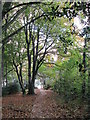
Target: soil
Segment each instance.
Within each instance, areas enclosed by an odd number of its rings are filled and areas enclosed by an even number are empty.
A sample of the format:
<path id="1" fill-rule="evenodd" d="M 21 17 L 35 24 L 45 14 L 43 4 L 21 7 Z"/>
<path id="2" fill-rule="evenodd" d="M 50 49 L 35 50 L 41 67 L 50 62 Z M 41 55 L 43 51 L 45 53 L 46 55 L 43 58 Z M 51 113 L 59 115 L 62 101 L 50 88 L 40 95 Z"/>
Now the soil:
<path id="1" fill-rule="evenodd" d="M 60 101 L 60 97 L 56 92 L 55 94 L 52 90 L 36 89 L 35 88 L 35 93 L 37 94 L 33 95 L 29 96 L 30 95 L 22 96 L 22 94 L 9 95 L 5 97 L 2 98 L 2 118 L 83 118 L 85 115 L 85 107 L 83 106 L 81 107 L 77 106 L 74 110 L 72 105 L 72 107 L 67 105 L 66 103 L 62 103 L 61 99 Z"/>

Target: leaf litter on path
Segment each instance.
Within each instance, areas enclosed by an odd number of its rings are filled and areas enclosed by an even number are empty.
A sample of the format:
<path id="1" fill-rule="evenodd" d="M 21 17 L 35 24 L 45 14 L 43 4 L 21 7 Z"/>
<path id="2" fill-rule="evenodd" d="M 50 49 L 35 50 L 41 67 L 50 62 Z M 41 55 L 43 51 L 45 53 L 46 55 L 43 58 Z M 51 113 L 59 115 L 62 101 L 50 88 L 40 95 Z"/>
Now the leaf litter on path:
<path id="1" fill-rule="evenodd" d="M 55 93 L 51 90 L 36 89 L 36 91 L 35 89 L 36 95 L 27 96 L 29 95 L 27 95 L 23 97 L 21 94 L 11 95 L 7 96 L 2 98 L 2 118 L 75 118 L 80 117 L 78 118 L 83 118 L 83 116 L 84 110 L 80 109 L 73 110 L 72 108 L 69 108 L 67 104 L 63 104 L 63 106 L 61 102 L 58 103 L 56 100 L 56 97 L 61 97 Z"/>

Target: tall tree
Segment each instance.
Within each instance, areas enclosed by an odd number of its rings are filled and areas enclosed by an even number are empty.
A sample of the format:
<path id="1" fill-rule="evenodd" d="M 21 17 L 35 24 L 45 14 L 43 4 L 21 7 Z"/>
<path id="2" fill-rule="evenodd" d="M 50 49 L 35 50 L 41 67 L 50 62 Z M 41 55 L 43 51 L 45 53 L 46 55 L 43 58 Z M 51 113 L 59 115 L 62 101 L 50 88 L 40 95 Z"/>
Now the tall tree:
<path id="1" fill-rule="evenodd" d="M 34 94 L 34 88 L 35 78 L 37 74 L 39 68 L 42 64 L 44 60 L 46 54 L 48 50 L 52 45 L 55 42 L 52 40 L 53 41 L 49 40 L 48 39 L 48 27 L 50 26 L 48 26 L 45 28 L 44 27 L 46 26 L 43 24 L 42 28 L 39 23 L 39 26 L 36 21 L 36 23 L 32 23 L 27 26 L 28 18 L 24 18 L 24 24 L 26 24 L 24 31 L 25 31 L 26 41 L 27 47 L 26 45 L 27 50 L 28 66 L 28 94 Z M 45 35 L 45 38 L 41 39 L 39 38 L 41 37 L 40 32 Z M 44 30 L 45 29 L 46 29 L 46 31 Z"/>

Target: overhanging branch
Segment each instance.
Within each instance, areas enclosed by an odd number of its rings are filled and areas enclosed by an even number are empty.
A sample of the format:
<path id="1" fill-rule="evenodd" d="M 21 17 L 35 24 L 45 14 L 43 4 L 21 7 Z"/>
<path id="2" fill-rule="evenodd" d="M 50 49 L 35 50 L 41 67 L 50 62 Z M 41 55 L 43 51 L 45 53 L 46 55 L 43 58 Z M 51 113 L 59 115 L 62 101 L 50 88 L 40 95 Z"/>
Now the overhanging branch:
<path id="1" fill-rule="evenodd" d="M 2 40 L 3 45 L 5 45 L 8 41 L 9 43 L 10 37 L 11 37 L 16 34 L 20 31 L 26 26 L 32 22 L 46 15 L 43 14 L 33 19 L 29 22 L 23 26 L 19 28 L 19 29 L 12 33 L 8 36 Z"/>

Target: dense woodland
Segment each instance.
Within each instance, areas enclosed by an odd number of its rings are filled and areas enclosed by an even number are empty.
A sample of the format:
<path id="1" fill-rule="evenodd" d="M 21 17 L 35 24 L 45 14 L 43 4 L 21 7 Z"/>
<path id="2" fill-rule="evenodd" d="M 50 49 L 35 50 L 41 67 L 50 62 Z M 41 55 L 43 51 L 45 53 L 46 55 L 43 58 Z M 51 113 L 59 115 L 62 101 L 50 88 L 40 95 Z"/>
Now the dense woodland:
<path id="1" fill-rule="evenodd" d="M 26 3 L 10 2 L 2 2 L 2 40 L 1 44 L 2 54 L 2 60 L 1 64 L 2 72 L 2 95 L 4 96 L 18 92 L 20 92 L 24 95 L 28 94 L 29 95 L 35 94 L 35 81 L 36 79 L 41 81 L 45 89 L 52 89 L 53 91 L 58 93 L 65 102 L 72 101 L 77 99 L 81 101 L 87 101 L 88 105 L 88 114 L 90 111 L 90 104 L 89 106 L 90 100 L 90 64 L 89 66 L 90 60 L 90 42 L 89 40 L 90 36 L 89 32 L 90 32 L 90 2 L 30 2 Z M 81 28 L 79 29 L 75 24 L 80 21 Z M 75 20 L 76 17 L 78 17 L 78 21 Z"/>

